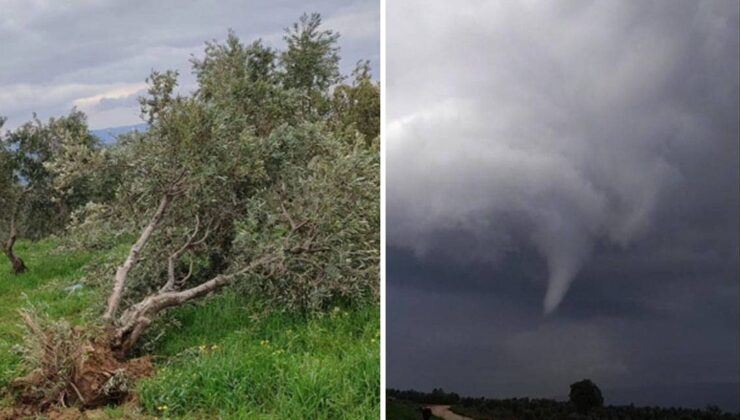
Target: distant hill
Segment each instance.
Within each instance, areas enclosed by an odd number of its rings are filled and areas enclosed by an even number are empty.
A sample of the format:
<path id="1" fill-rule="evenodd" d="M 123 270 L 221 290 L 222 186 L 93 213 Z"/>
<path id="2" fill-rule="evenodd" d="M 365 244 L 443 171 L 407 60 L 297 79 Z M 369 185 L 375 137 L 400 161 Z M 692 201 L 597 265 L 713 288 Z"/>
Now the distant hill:
<path id="1" fill-rule="evenodd" d="M 95 130 L 91 130 L 91 133 L 100 139 L 102 143 L 106 145 L 115 144 L 117 140 L 118 136 L 129 133 L 135 131 L 144 132 L 148 130 L 148 126 L 146 123 L 140 124 L 106 128 Z"/>

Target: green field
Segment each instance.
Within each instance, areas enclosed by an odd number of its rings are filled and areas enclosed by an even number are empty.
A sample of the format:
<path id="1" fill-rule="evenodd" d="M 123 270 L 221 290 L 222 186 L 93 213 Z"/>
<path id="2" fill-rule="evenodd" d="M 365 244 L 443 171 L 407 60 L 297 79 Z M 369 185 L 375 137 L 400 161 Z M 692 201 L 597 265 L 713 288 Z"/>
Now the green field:
<path id="1" fill-rule="evenodd" d="M 389 397 L 386 401 L 386 420 L 416 420 L 423 419 L 420 410 L 423 405 L 415 402 L 397 399 Z M 435 416 L 432 416 L 431 420 L 442 420 Z"/>
<path id="2" fill-rule="evenodd" d="M 111 408 L 102 411 L 112 417 L 119 417 L 134 411 L 136 416 L 195 418 L 248 418 L 379 419 L 379 332 L 379 307 L 337 308 L 322 316 L 307 317 L 269 311 L 260 301 L 225 290 L 224 292 L 171 311 L 161 324 L 151 330 L 148 351 L 154 355 L 157 367 L 155 376 L 138 384 L 138 403 L 137 407 Z M 0 386 L 4 389 L 10 379 L 20 374 L 17 347 L 22 341 L 22 330 L 17 310 L 30 303 L 55 318 L 63 318 L 74 324 L 84 324 L 96 319 L 101 301 L 107 291 L 88 286 L 84 279 L 86 263 L 105 260 L 116 261 L 126 253 L 126 245 L 100 253 L 56 252 L 59 243 L 49 240 L 33 243 L 22 241 L 17 246 L 17 253 L 26 260 L 30 271 L 20 276 L 12 276 L 6 259 L 0 260 Z M 84 286 L 72 292 L 64 289 L 75 284 Z M 11 404 L 10 398 L 4 394 L 2 405 Z"/>

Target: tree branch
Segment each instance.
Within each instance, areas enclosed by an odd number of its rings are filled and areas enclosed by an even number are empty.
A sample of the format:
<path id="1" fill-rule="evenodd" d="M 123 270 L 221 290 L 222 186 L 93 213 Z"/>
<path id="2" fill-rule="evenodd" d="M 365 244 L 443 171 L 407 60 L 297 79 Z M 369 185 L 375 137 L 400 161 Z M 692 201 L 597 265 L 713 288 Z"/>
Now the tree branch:
<path id="1" fill-rule="evenodd" d="M 117 336 L 119 343 L 119 350 L 123 353 L 127 353 L 133 346 L 150 323 L 152 318 L 164 309 L 181 305 L 186 302 L 203 296 L 231 282 L 237 277 L 258 266 L 276 260 L 275 255 L 254 260 L 250 264 L 231 274 L 221 274 L 210 280 L 188 289 L 181 291 L 169 291 L 149 296 L 127 310 L 120 318 L 120 327 L 117 332 Z"/>
<path id="2" fill-rule="evenodd" d="M 176 266 L 182 256 L 187 250 L 196 246 L 204 242 L 210 234 L 210 227 L 207 227 L 205 232 L 199 240 L 194 241 L 199 232 L 200 226 L 200 220 L 198 216 L 196 216 L 196 222 L 194 230 L 188 237 L 185 243 L 168 258 L 168 279 L 164 286 L 160 289 L 159 293 L 164 293 L 173 290 L 177 284 L 184 284 L 189 279 L 192 274 L 193 265 L 191 261 L 188 274 L 184 278 L 179 281 L 176 280 L 175 271 Z"/>
<path id="3" fill-rule="evenodd" d="M 123 264 L 117 269 L 115 277 L 113 290 L 108 300 L 107 309 L 102 318 L 109 323 L 113 318 L 120 304 L 128 276 L 130 272 L 136 264 L 139 258 L 140 253 L 161 221 L 162 217 L 169 207 L 174 196 L 169 193 L 165 193 L 162 197 L 155 213 L 149 223 L 142 232 L 139 238 L 131 248 L 129 253 Z"/>
<path id="4" fill-rule="evenodd" d="M 319 247 L 315 248 L 308 246 L 303 245 L 305 246 L 296 247 L 289 249 L 285 251 L 292 254 L 309 253 L 314 253 L 328 251 L 331 249 L 327 247 Z"/>

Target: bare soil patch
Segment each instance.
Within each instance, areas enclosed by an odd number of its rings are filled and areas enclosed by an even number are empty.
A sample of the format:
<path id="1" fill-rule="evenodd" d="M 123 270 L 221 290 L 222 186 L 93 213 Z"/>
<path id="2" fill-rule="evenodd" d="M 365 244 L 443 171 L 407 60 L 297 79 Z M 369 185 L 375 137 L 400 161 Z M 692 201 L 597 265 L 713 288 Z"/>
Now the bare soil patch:
<path id="1" fill-rule="evenodd" d="M 72 351 L 64 355 L 59 354 L 59 346 L 52 346 L 53 340 L 48 340 L 43 352 L 44 363 L 38 368 L 27 375 L 14 380 L 10 387 L 17 403 L 16 406 L 0 413 L 0 419 L 21 418 L 42 414 L 53 419 L 65 420 L 86 418 L 83 411 L 111 404 L 121 404 L 134 398 L 135 381 L 153 375 L 154 367 L 150 356 L 125 360 L 119 359 L 111 348 L 111 335 L 105 334 L 96 339 L 81 339 Z M 60 357 L 68 359 L 60 363 Z M 82 333 L 76 337 L 83 337 Z"/>

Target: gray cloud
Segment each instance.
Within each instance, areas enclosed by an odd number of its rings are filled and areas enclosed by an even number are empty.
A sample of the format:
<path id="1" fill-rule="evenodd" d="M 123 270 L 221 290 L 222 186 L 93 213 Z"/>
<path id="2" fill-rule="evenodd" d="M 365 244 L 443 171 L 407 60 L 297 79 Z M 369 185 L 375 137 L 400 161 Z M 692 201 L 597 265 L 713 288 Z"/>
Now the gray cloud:
<path id="1" fill-rule="evenodd" d="M 544 304 L 546 313 L 555 309 L 599 240 L 626 247 L 647 233 L 668 196 L 684 189 L 697 168 L 682 164 L 689 157 L 728 162 L 727 148 L 735 147 L 737 129 L 716 124 L 716 112 L 736 108 L 738 61 L 726 59 L 737 54 L 737 3 L 689 2 L 685 7 L 655 1 L 653 10 L 609 3 L 572 3 L 566 12 L 551 6 L 481 4 L 477 13 L 459 10 L 413 17 L 417 22 L 405 25 L 389 21 L 390 39 L 414 38 L 402 28 L 419 28 L 426 39 L 417 55 L 406 54 L 402 46 L 389 46 L 389 93 L 389 204 L 395 226 L 389 237 L 391 242 L 413 246 L 421 253 L 434 244 L 434 237 L 441 228 L 463 229 L 487 245 L 471 253 L 497 255 L 497 244 L 510 242 L 512 236 L 534 245 L 546 259 L 550 273 Z M 418 67 L 443 71 L 437 75 L 418 75 Z M 423 29 L 434 24 L 443 30 L 427 33 Z M 516 220 L 502 227 L 500 218 Z M 661 7 L 672 10 L 671 14 L 660 14 Z M 702 71 L 688 73 L 686 67 Z"/>
<path id="2" fill-rule="evenodd" d="M 697 277 L 677 278 L 671 273 L 658 273 L 657 267 L 631 266 L 625 261 L 620 272 L 605 271 L 601 258 L 603 251 L 595 250 L 596 257 L 585 268 L 583 281 L 577 282 L 555 317 L 542 318 L 538 277 L 546 273 L 547 266 L 532 261 L 534 251 L 503 259 L 495 266 L 481 264 L 460 268 L 438 258 L 434 264 L 402 250 L 390 248 L 388 264 L 388 386 L 403 388 L 429 389 L 440 386 L 463 394 L 496 397 L 564 397 L 569 383 L 588 376 L 604 389 L 608 403 L 640 403 L 702 407 L 711 403 L 735 410 L 737 406 L 737 378 L 740 373 L 737 360 L 738 336 L 737 287 L 726 277 L 707 277 L 704 284 L 697 288 Z M 722 385 L 720 393 L 709 394 L 696 391 L 701 384 Z M 694 395 L 686 399 L 685 392 L 671 397 L 669 391 L 678 385 L 695 390 Z M 729 393 L 730 399 L 721 399 L 722 393 Z"/>
<path id="3" fill-rule="evenodd" d="M 568 383 L 587 375 L 611 388 L 721 382 L 738 383 L 738 305 L 740 272 L 738 230 L 738 175 L 740 6 L 736 1 L 586 2 L 467 2 L 452 9 L 446 2 L 397 2 L 388 5 L 387 189 L 389 385 L 428 388 L 438 386 L 494 396 L 561 395 Z M 453 345 L 441 342 L 422 352 L 423 335 L 457 330 L 462 325 L 475 325 Z M 439 360 L 465 360 L 464 368 L 439 367 Z M 423 310 L 426 319 L 409 313 Z"/>
<path id="4" fill-rule="evenodd" d="M 77 0 L 62 3 L 46 0 L 32 1 L 9 0 L 4 2 L 0 22 L 0 56 L 4 62 L 0 69 L 0 114 L 9 117 L 7 127 L 11 128 L 29 119 L 32 112 L 38 112 L 42 118 L 66 113 L 80 99 L 95 97 L 108 103 L 101 108 L 91 102 L 79 107 L 88 113 L 93 128 L 139 123 L 139 113 L 136 104 L 125 100 L 132 93 L 120 90 L 122 86 L 134 87 L 143 82 L 152 69 L 162 70 L 169 69 L 180 70 L 182 91 L 194 89 L 194 79 L 190 73 L 189 57 L 201 54 L 205 41 L 224 38 L 228 29 L 232 27 L 244 42 L 260 37 L 275 47 L 282 47 L 282 30 L 293 22 L 304 12 L 319 11 L 324 17 L 326 27 L 341 32 L 342 70 L 349 73 L 358 59 L 369 59 L 379 75 L 379 6 L 377 2 L 362 0 L 353 1 L 321 0 L 307 2 L 285 1 L 269 1 L 249 2 L 230 0 L 214 3 L 206 0 L 182 1 L 168 0 L 155 2 L 106 0 L 92 2 Z M 119 101 L 119 106 L 113 107 L 114 101 Z"/>

